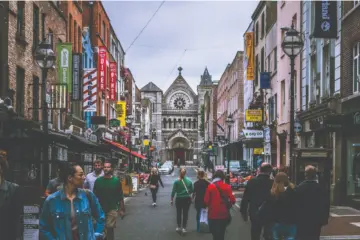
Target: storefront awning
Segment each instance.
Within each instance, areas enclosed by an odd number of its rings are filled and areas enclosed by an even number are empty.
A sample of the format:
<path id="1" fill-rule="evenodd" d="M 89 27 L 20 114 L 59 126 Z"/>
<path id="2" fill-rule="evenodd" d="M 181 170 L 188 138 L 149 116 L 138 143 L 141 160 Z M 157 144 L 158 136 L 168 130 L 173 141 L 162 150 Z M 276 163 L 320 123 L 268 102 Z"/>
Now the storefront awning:
<path id="1" fill-rule="evenodd" d="M 146 159 L 146 157 L 136 152 L 132 151 L 131 153 L 132 155 L 141 159 Z"/>
<path id="2" fill-rule="evenodd" d="M 130 152 L 129 148 L 128 148 L 123 145 L 119 143 L 115 142 L 105 139 L 103 139 L 103 141 L 108 143 L 118 148 L 123 151 L 127 152 L 128 153 Z"/>

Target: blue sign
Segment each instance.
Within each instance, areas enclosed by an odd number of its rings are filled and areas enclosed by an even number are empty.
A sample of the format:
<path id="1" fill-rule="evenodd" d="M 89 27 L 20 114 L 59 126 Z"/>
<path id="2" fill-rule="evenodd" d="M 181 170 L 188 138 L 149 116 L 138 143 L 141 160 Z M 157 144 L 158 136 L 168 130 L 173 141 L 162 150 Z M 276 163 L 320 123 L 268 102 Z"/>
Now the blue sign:
<path id="1" fill-rule="evenodd" d="M 91 116 L 95 115 L 95 112 L 84 112 L 84 116 L 85 114 L 84 118 L 86 123 L 86 129 L 92 128 L 91 127 Z"/>
<path id="2" fill-rule="evenodd" d="M 261 72 L 260 75 L 260 89 L 271 89 L 270 78 L 270 72 Z"/>

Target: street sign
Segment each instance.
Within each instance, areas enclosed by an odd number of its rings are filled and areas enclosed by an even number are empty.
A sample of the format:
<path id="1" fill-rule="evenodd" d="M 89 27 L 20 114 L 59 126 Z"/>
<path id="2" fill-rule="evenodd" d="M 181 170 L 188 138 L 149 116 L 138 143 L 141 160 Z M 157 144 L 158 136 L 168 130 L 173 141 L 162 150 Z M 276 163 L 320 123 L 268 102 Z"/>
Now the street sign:
<path id="1" fill-rule="evenodd" d="M 249 139 L 260 138 L 264 138 L 264 134 L 262 130 L 250 130 L 244 129 L 243 131 L 245 138 Z"/>
<path id="2" fill-rule="evenodd" d="M 247 109 L 246 112 L 246 122 L 262 122 L 262 110 L 260 109 Z"/>

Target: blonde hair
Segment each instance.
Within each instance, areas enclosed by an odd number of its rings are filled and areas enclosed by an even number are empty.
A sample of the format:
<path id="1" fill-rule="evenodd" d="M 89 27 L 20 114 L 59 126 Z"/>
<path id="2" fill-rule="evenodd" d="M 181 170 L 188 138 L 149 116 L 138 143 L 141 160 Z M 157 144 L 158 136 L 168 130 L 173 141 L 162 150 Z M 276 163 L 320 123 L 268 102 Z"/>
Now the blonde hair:
<path id="1" fill-rule="evenodd" d="M 157 172 L 157 167 L 156 169 L 155 167 L 151 169 L 151 174 L 156 175 L 157 175 L 158 171 Z"/>
<path id="2" fill-rule="evenodd" d="M 179 175 L 180 179 L 183 179 L 185 177 L 186 173 L 186 169 L 184 168 L 180 168 L 179 172 L 180 174 Z"/>
<path id="3" fill-rule="evenodd" d="M 279 172 L 275 177 L 272 187 L 271 192 L 271 194 L 277 198 L 279 197 L 280 193 L 284 192 L 286 187 L 294 188 L 294 185 L 290 182 L 287 174 L 283 172 Z"/>

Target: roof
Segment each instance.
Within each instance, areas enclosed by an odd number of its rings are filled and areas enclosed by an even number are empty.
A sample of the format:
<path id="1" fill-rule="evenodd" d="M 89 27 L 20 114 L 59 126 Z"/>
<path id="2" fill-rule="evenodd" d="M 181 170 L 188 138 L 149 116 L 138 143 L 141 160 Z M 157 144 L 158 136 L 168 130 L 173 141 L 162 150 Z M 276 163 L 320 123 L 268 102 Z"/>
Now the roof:
<path id="1" fill-rule="evenodd" d="M 209 73 L 207 68 L 206 66 L 203 74 L 202 76 L 201 74 L 201 79 L 200 83 L 201 87 L 203 85 L 212 85 L 212 77 Z"/>
<path id="2" fill-rule="evenodd" d="M 163 91 L 152 82 L 150 82 L 142 88 L 141 89 L 140 91 L 143 92 L 161 92 Z"/>

